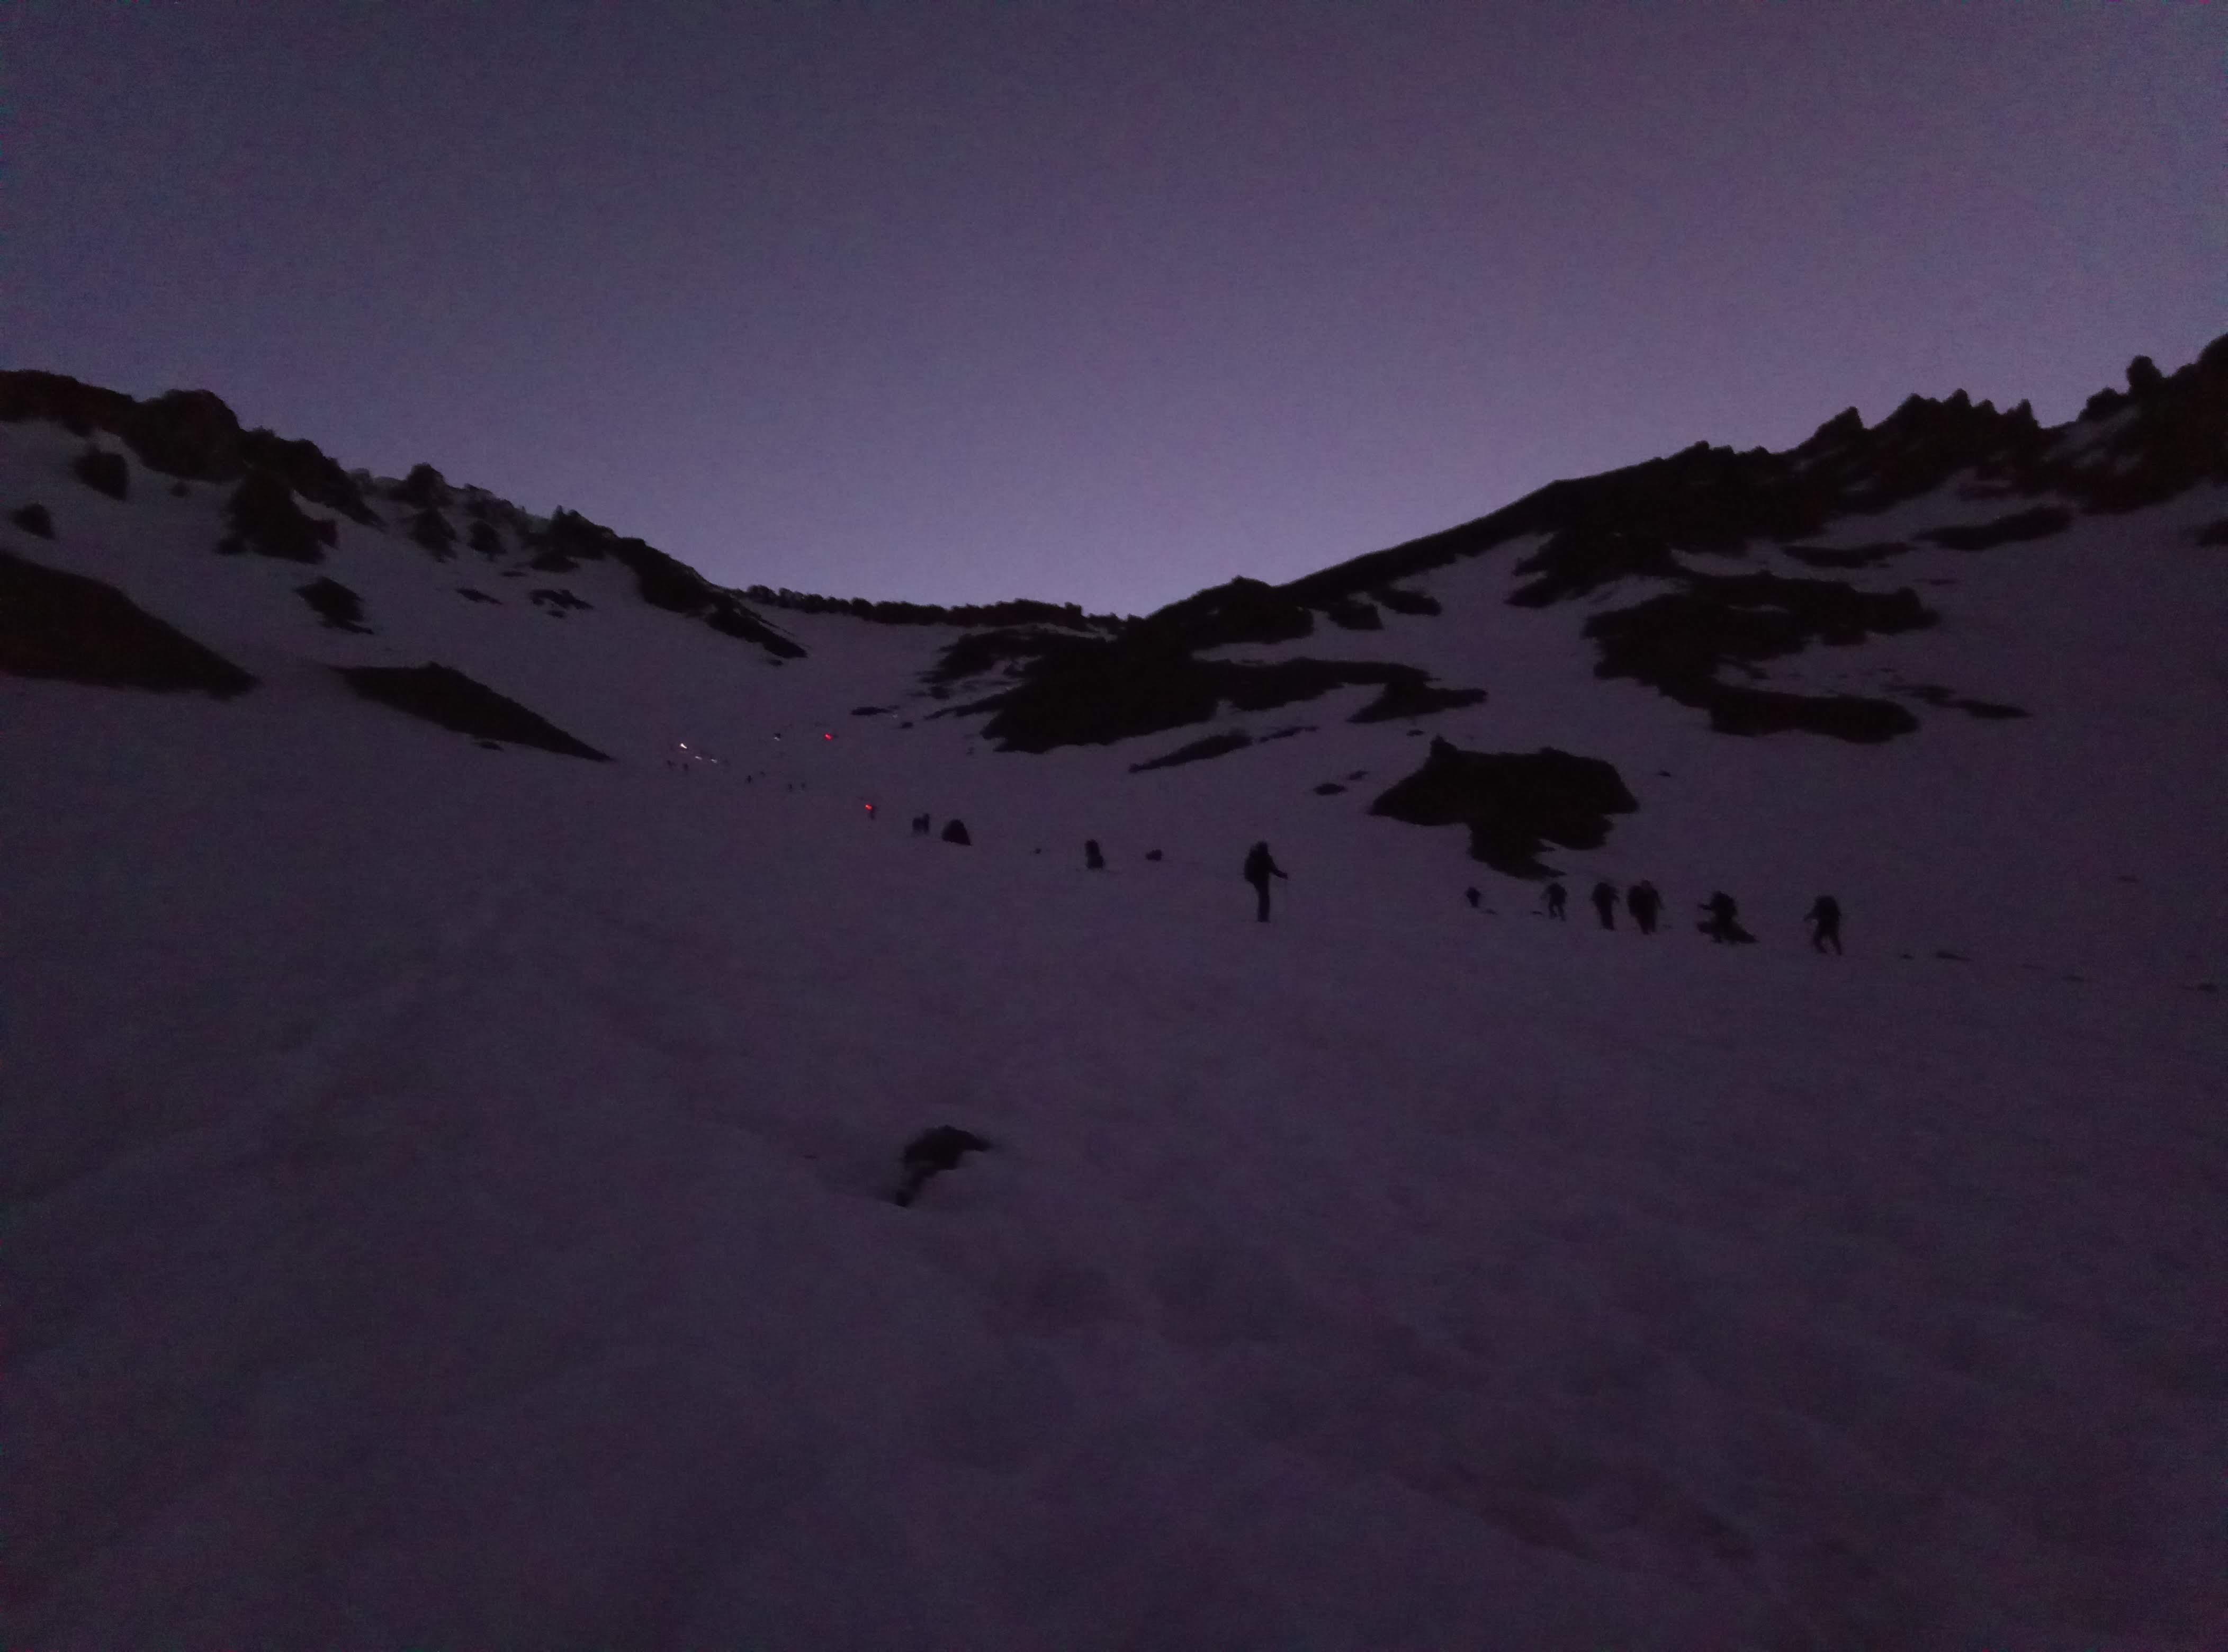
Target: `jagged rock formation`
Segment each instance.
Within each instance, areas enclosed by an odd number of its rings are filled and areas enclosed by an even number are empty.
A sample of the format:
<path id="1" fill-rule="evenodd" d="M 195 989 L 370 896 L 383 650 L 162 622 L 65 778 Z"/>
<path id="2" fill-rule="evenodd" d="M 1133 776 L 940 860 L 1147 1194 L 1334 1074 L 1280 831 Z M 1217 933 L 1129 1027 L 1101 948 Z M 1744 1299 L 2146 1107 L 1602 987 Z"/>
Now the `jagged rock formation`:
<path id="1" fill-rule="evenodd" d="M 1460 750 L 1441 737 L 1433 738 L 1424 765 L 1380 795 L 1369 807 L 1372 814 L 1425 826 L 1466 825 L 1472 856 L 1513 877 L 1540 878 L 1553 873 L 1538 857 L 1548 843 L 1580 849 L 1597 848 L 1606 841 L 1613 815 L 1635 811 L 1639 805 L 1612 764 L 1546 747 L 1532 753 L 1487 753 Z"/>
<path id="2" fill-rule="evenodd" d="M 1243 712 L 1272 709 L 1352 686 L 1375 686 L 1380 693 L 1350 719 L 1357 723 L 1418 716 L 1484 701 L 1484 690 L 1441 688 L 1423 669 L 1398 663 L 1296 658 L 1259 663 L 1200 659 L 1193 651 L 1200 644 L 1158 625 L 1156 614 L 1110 638 L 1041 630 L 996 631 L 964 636 L 948 647 L 929 680 L 940 688 L 978 675 L 1002 661 L 1016 685 L 955 708 L 962 714 L 986 714 L 984 733 L 1006 751 L 1041 752 L 1068 745 L 1106 743 L 1209 720 L 1226 706 Z"/>
<path id="3" fill-rule="evenodd" d="M 217 549 L 227 555 L 251 552 L 278 559 L 311 563 L 322 560 L 324 548 L 336 542 L 336 527 L 331 521 L 311 518 L 296 504 L 290 483 L 277 471 L 255 468 L 248 472 L 229 498 L 226 509 L 234 530 L 219 542 Z"/>
<path id="4" fill-rule="evenodd" d="M 1002 666 L 1015 685 L 956 708 L 964 714 L 988 714 L 984 733 L 1008 751 L 1041 752 L 1064 745 L 1105 743 L 1209 720 L 1226 704 L 1239 711 L 1265 710 L 1310 699 L 1347 686 L 1375 686 L 1380 692 L 1351 718 L 1356 723 L 1414 717 L 1483 701 L 1484 690 L 1441 687 L 1421 668 L 1387 662 L 1293 658 L 1257 663 L 1200 658 L 1208 649 L 1296 641 L 1313 633 L 1316 611 L 1258 581 L 1239 578 L 1121 625 L 1109 634 L 1040 627 L 1005 629 L 968 635 L 950 644 L 928 677 L 932 686 L 944 689 Z"/>
<path id="5" fill-rule="evenodd" d="M 233 528 L 218 548 L 315 563 L 333 541 L 335 524 L 303 512 L 297 498 L 368 527 L 386 526 L 364 497 L 365 477 L 350 474 L 310 441 L 281 439 L 266 429 L 245 430 L 224 400 L 207 391 L 175 390 L 144 401 L 55 373 L 0 371 L 0 423 L 48 419 L 89 439 L 98 432 L 116 438 L 148 469 L 187 482 L 235 483 L 227 507 Z M 504 555 L 503 528 L 545 568 L 562 571 L 590 560 L 612 559 L 631 568 L 643 600 L 757 645 L 778 661 L 803 657 L 803 648 L 729 592 L 637 539 L 627 538 L 561 508 L 543 527 L 513 505 L 452 486 L 431 464 L 419 464 L 390 492 L 407 510 L 407 534 L 440 560 L 453 556 L 458 531 L 444 513 L 463 498 L 471 548 L 490 559 Z M 80 457 L 77 469 L 89 484 L 123 498 L 129 475 L 121 454 L 94 448 Z"/>
<path id="6" fill-rule="evenodd" d="M 1156 758 L 1129 765 L 1130 772 L 1136 773 L 1150 772 L 1207 759 L 1245 748 L 1254 743 L 1252 737 L 1245 732 L 1232 731 L 1193 741 Z"/>
<path id="7" fill-rule="evenodd" d="M 1894 701 L 1864 696 L 1797 695 L 1727 682 L 1724 672 L 1800 651 L 1815 641 L 1840 644 L 1932 625 L 1937 618 L 1908 587 L 1885 593 L 1860 591 L 1834 581 L 1754 573 L 1734 576 L 1687 574 L 1680 589 L 1589 618 L 1583 632 L 1600 648 L 1599 676 L 1643 681 L 1681 703 L 1707 710 L 1718 732 L 1752 735 L 1796 728 L 1866 743 L 1915 730 L 1917 719 Z"/>
<path id="8" fill-rule="evenodd" d="M 1745 734 L 1796 728 L 1856 740 L 1880 740 L 1917 727 L 1908 709 L 1887 699 L 1776 692 L 1725 682 L 1722 669 L 1932 623 L 1915 592 L 1696 571 L 1684 559 L 1745 560 L 1760 542 L 1821 570 L 1881 567 L 1911 548 L 1901 541 L 1833 549 L 1802 544 L 1842 518 L 1887 510 L 1966 476 L 1965 497 L 2043 500 L 1982 524 L 1940 528 L 1918 536 L 1931 545 L 1977 552 L 2046 537 L 2071 525 L 2074 510 L 2116 513 L 2161 503 L 2204 482 L 2228 482 L 2228 336 L 2169 376 L 2142 357 L 2130 366 L 2127 392 L 2100 392 L 2074 424 L 2045 430 L 2025 402 L 2005 412 L 1958 393 L 1939 401 L 1915 395 L 1869 430 L 1853 407 L 1825 422 L 1806 442 L 1784 453 L 1697 446 L 1662 459 L 1550 486 L 1481 520 L 1316 573 L 1263 596 L 1258 609 L 1323 611 L 1367 595 L 1397 611 L 1408 611 L 1388 585 L 1537 535 L 1545 541 L 1515 567 L 1527 579 L 1508 599 L 1537 608 L 1595 596 L 1629 579 L 1650 581 L 1651 595 L 1631 606 L 1592 615 L 1585 630 L 1600 650 L 1599 675 L 1635 678 L 1710 713 L 1713 728 Z"/>
<path id="9" fill-rule="evenodd" d="M 266 429 L 244 431 L 226 403 L 208 391 L 174 390 L 144 402 L 60 375 L 37 371 L 0 372 L 0 423 L 38 419 L 51 419 L 82 437 L 100 431 L 118 437 L 147 469 L 189 481 L 226 482 L 258 469 L 273 473 L 300 496 L 368 525 L 378 523 L 353 477 L 310 441 L 282 439 Z"/>
<path id="10" fill-rule="evenodd" d="M 635 577 L 638 594 L 650 605 L 701 619 L 718 631 L 759 644 L 778 661 L 805 657 L 805 650 L 795 640 L 766 622 L 732 592 L 713 585 L 695 571 L 640 540 L 618 535 L 577 513 L 561 508 L 554 513 L 545 531 L 529 540 L 536 552 L 528 566 L 545 571 L 569 571 L 586 560 L 614 560 L 629 568 Z"/>

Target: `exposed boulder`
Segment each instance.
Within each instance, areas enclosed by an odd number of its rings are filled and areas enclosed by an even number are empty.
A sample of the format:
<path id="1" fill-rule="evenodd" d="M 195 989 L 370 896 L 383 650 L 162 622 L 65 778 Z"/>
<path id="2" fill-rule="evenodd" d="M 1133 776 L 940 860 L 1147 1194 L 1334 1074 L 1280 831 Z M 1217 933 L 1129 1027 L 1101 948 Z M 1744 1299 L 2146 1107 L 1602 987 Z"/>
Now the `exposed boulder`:
<path id="1" fill-rule="evenodd" d="M 119 453 L 89 446 L 74 457 L 71 465 L 72 473 L 87 487 L 121 502 L 128 497 L 129 473 L 126 459 Z"/>
<path id="2" fill-rule="evenodd" d="M 2072 513 L 2059 507 L 2044 505 L 2014 513 L 1985 523 L 1950 527 L 1922 533 L 1918 538 L 1939 547 L 1964 551 L 1980 551 L 2010 543 L 2023 542 L 2052 535 L 2065 530 L 2074 520 Z"/>
<path id="3" fill-rule="evenodd" d="M 454 492 L 439 470 L 428 463 L 419 463 L 392 490 L 392 497 L 423 510 L 434 510 L 453 503 Z"/>
<path id="4" fill-rule="evenodd" d="M 428 551 L 438 560 L 447 560 L 453 555 L 457 532 L 438 509 L 429 506 L 417 511 L 409 521 L 408 532 L 412 541 Z"/>
<path id="5" fill-rule="evenodd" d="M 1585 850 L 1605 842 L 1614 815 L 1633 812 L 1639 804 L 1610 763 L 1544 746 L 1533 753 L 1489 753 L 1462 751 L 1444 739 L 1434 736 L 1424 765 L 1373 801 L 1369 813 L 1424 826 L 1466 825 L 1472 856 L 1513 877 L 1540 878 L 1553 874 L 1538 856 L 1549 843 Z"/>
<path id="6" fill-rule="evenodd" d="M 297 587 L 297 592 L 328 628 L 368 634 L 372 628 L 363 623 L 362 604 L 358 594 L 349 587 L 327 576 Z"/>
<path id="7" fill-rule="evenodd" d="M 570 735 L 523 706 L 452 668 L 431 662 L 417 668 L 367 667 L 339 669 L 338 675 L 359 695 L 442 727 L 480 740 L 528 746 L 557 753 L 608 762 L 610 757 Z"/>
<path id="8" fill-rule="evenodd" d="M 1443 611 L 1443 605 L 1437 599 L 1426 593 L 1388 586 L 1369 593 L 1377 603 L 1399 613 L 1420 617 L 1436 616 Z"/>
<path id="9" fill-rule="evenodd" d="M 23 505 L 10 515 L 10 521 L 24 532 L 52 541 L 55 535 L 51 515 L 45 504 L 35 502 Z"/>
<path id="10" fill-rule="evenodd" d="M 0 550 L 0 669 L 17 676 L 160 691 L 198 691 L 227 698 L 255 687 L 257 678 L 136 605 L 119 590 L 98 579 L 49 568 Z"/>
<path id="11" fill-rule="evenodd" d="M 1130 772 L 1135 773 L 1162 769 L 1208 759 L 1246 748 L 1254 743 L 1252 737 L 1245 733 L 1233 731 L 1201 739 L 1175 749 L 1157 758 L 1130 765 Z"/>
<path id="12" fill-rule="evenodd" d="M 252 469 L 232 494 L 226 509 L 234 531 L 219 542 L 218 550 L 227 555 L 251 552 L 282 560 L 314 563 L 322 560 L 323 548 L 336 542 L 336 526 L 331 522 L 310 518 L 296 503 L 288 483 L 274 471 Z"/>
<path id="13" fill-rule="evenodd" d="M 148 467 L 181 479 L 217 481 L 237 477 L 244 468 L 242 445 L 244 433 L 234 413 L 221 398 L 208 391 L 176 389 L 132 407 L 119 419 L 118 429 Z"/>

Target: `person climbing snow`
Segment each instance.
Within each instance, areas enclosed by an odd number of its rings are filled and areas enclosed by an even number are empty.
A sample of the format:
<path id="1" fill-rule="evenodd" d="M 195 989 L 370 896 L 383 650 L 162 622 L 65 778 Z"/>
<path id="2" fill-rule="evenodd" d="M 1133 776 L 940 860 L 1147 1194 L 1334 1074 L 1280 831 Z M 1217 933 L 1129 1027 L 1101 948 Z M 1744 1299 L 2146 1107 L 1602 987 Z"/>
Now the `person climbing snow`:
<path id="1" fill-rule="evenodd" d="M 1086 869 L 1096 871 L 1105 869 L 1105 863 L 1099 842 L 1095 839 L 1086 839 L 1084 847 Z"/>
<path id="2" fill-rule="evenodd" d="M 1597 881 L 1589 899 L 1597 912 L 1602 927 L 1608 931 L 1615 928 L 1615 910 L 1618 901 L 1618 893 L 1614 885 L 1605 880 Z"/>
<path id="3" fill-rule="evenodd" d="M 1474 886 L 1465 888 L 1464 898 L 1470 907 L 1474 910 L 1481 908 L 1482 897 L 1479 889 Z"/>
<path id="4" fill-rule="evenodd" d="M 893 1202 L 901 1207 L 911 1206 L 930 1178 L 960 1165 L 967 1153 L 991 1150 L 993 1143 L 975 1133 L 952 1125 L 938 1125 L 922 1132 L 907 1144 L 900 1156 L 900 1180 L 890 1196 Z"/>
<path id="5" fill-rule="evenodd" d="M 1836 956 L 1842 955 L 1842 947 L 1840 931 L 1842 913 L 1837 900 L 1830 894 L 1818 896 L 1803 921 L 1811 926 L 1813 949 L 1822 953 L 1829 947 Z"/>
<path id="6" fill-rule="evenodd" d="M 1285 879 L 1289 875 L 1274 861 L 1266 842 L 1256 842 L 1249 851 L 1244 863 L 1244 879 L 1254 887 L 1258 899 L 1257 920 L 1264 923 L 1270 921 L 1270 878 Z"/>
<path id="7" fill-rule="evenodd" d="M 1722 891 L 1714 893 L 1701 909 L 1708 915 L 1699 928 L 1718 944 L 1752 943 L 1756 938 L 1738 923 L 1737 904 L 1732 897 Z"/>
<path id="8" fill-rule="evenodd" d="M 1661 897 L 1651 881 L 1642 880 L 1631 887 L 1625 896 L 1625 904 L 1637 927 L 1643 935 L 1652 935 L 1655 931 L 1661 907 Z"/>
<path id="9" fill-rule="evenodd" d="M 1561 920 L 1566 918 L 1565 907 L 1568 891 L 1559 882 L 1550 882 L 1545 889 L 1546 912 L 1550 918 Z"/>

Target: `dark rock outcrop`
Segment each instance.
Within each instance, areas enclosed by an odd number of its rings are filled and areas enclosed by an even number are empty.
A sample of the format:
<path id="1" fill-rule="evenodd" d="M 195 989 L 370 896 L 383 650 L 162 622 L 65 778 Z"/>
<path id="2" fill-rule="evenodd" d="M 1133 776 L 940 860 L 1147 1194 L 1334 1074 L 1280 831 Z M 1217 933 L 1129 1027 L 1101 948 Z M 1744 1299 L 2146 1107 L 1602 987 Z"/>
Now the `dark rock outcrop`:
<path id="1" fill-rule="evenodd" d="M 633 573 L 638 594 L 650 605 L 701 620 L 717 631 L 757 644 L 778 662 L 804 657 L 807 650 L 752 610 L 735 592 L 713 585 L 693 569 L 638 539 L 622 536 L 577 513 L 560 508 L 531 543 L 535 554 L 528 565 L 542 571 L 571 571 L 585 560 L 616 560 Z"/>
<path id="2" fill-rule="evenodd" d="M 1420 617 L 1436 616 L 1443 611 L 1443 605 L 1437 599 L 1426 593 L 1391 587 L 1372 592 L 1374 600 L 1384 607 L 1402 614 Z"/>
<path id="3" fill-rule="evenodd" d="M 35 502 L 23 505 L 10 514 L 10 521 L 22 531 L 51 541 L 56 536 L 51 515 L 45 504 Z"/>
<path id="4" fill-rule="evenodd" d="M 1528 754 L 1465 752 L 1435 736 L 1423 766 L 1385 791 L 1370 806 L 1369 813 L 1424 826 L 1466 825 L 1472 856 L 1513 877 L 1538 878 L 1553 874 L 1538 856 L 1549 843 L 1573 848 L 1596 848 L 1606 841 L 1613 815 L 1633 812 L 1639 805 L 1611 764 L 1548 747 Z"/>
<path id="5" fill-rule="evenodd" d="M 1901 686 L 1898 691 L 1912 698 L 1937 707 L 1959 710 L 1978 719 L 1997 720 L 2026 718 L 2030 714 L 2020 707 L 1959 695 L 1946 687 L 1932 684 L 1909 684 Z"/>
<path id="6" fill-rule="evenodd" d="M 1583 631 L 1600 649 L 1597 676 L 1639 680 L 1679 702 L 1708 711 L 1713 729 L 1729 733 L 1754 734 L 1799 730 L 1865 743 L 1888 739 L 1918 727 L 1910 710 L 1891 701 L 1843 695 L 1801 695 L 1727 682 L 1728 670 L 1756 676 L 1758 663 L 1802 651 L 1815 643 L 1847 645 L 1876 634 L 1892 634 L 1931 626 L 1937 618 L 1907 586 L 1886 593 L 1860 591 L 1834 581 L 1756 573 L 1730 576 L 1687 575 L 1679 589 L 1591 618 Z"/>
<path id="7" fill-rule="evenodd" d="M 455 529 L 438 509 L 429 506 L 415 512 L 410 519 L 407 530 L 412 541 L 432 554 L 436 560 L 445 560 L 452 556 L 458 535 Z"/>
<path id="8" fill-rule="evenodd" d="M 1149 618 L 1111 638 L 1046 631 L 1013 631 L 964 636 L 949 647 L 929 678 L 938 686 L 1002 665 L 1016 684 L 956 709 L 962 714 L 988 714 L 983 733 L 1007 751 L 1042 752 L 1069 745 L 1108 743 L 1210 720 L 1224 710 L 1263 711 L 1309 699 L 1347 687 L 1376 686 L 1378 696 L 1353 715 L 1354 722 L 1412 717 L 1485 700 L 1483 690 L 1441 688 L 1420 668 L 1392 663 L 1290 659 L 1255 663 L 1196 658 L 1182 633 L 1163 631 Z"/>
<path id="9" fill-rule="evenodd" d="M 1202 739 L 1176 748 L 1159 757 L 1129 765 L 1129 771 L 1133 773 L 1158 770 L 1208 759 L 1246 748 L 1254 743 L 1250 734 L 1234 731 Z"/>
<path id="10" fill-rule="evenodd" d="M 173 390 L 144 402 L 59 375 L 34 371 L 0 372 L 0 423 L 37 419 L 53 420 L 81 437 L 102 431 L 119 438 L 148 469 L 188 481 L 228 482 L 257 467 L 278 474 L 300 496 L 369 526 L 378 522 L 353 477 L 309 440 L 280 439 L 266 429 L 244 431 L 226 402 L 208 391 Z"/>
<path id="11" fill-rule="evenodd" d="M 428 463 L 419 463 L 392 490 L 392 496 L 422 511 L 436 510 L 452 503 L 455 493 L 439 471 Z"/>
<path id="12" fill-rule="evenodd" d="M 1949 527 L 1922 533 L 1917 536 L 1927 542 L 1945 548 L 1972 552 L 1989 549 L 2007 544 L 2033 541 L 2061 533 L 2074 522 L 2072 513 L 2059 507 L 2044 505 L 2016 512 L 1984 523 Z"/>
<path id="13" fill-rule="evenodd" d="M 17 676 L 160 691 L 197 691 L 227 698 L 255 687 L 257 678 L 140 608 L 119 590 L 98 579 L 49 568 L 0 550 L 0 669 Z"/>
<path id="14" fill-rule="evenodd" d="M 90 446 L 75 456 L 71 464 L 72 473 L 85 485 L 113 499 L 123 501 L 128 497 L 129 475 L 128 464 L 122 454 Z"/>
<path id="15" fill-rule="evenodd" d="M 354 590 L 327 576 L 297 587 L 297 592 L 328 628 L 368 634 L 372 628 L 364 623 L 361 598 Z"/>
<path id="16" fill-rule="evenodd" d="M 278 559 L 310 563 L 322 561 L 323 548 L 336 542 L 336 524 L 309 517 L 296 503 L 290 484 L 276 471 L 251 469 L 228 500 L 226 510 L 234 531 L 219 542 L 218 550 L 227 555 L 251 552 Z"/>
<path id="17" fill-rule="evenodd" d="M 531 746 L 557 753 L 601 761 L 611 761 L 607 755 L 571 736 L 523 706 L 452 668 L 431 663 L 416 668 L 366 667 L 338 669 L 338 674 L 357 695 L 452 731 L 478 739 Z"/>

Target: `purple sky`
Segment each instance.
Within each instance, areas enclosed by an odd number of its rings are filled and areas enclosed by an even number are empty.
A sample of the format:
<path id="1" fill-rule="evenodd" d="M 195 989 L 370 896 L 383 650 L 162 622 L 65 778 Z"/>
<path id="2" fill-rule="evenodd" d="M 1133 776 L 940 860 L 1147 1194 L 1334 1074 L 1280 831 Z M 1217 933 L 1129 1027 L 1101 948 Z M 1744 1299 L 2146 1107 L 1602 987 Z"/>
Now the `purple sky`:
<path id="1" fill-rule="evenodd" d="M 1911 391 L 2020 400 L 2058 420 L 2143 352 L 2171 369 L 2228 326 L 2228 8 L 2193 3 L 744 3 L 25 0 L 0 9 L 0 365 L 47 367 L 138 394 L 206 386 L 258 422 L 388 474 L 422 458 L 538 510 L 566 503 L 731 582 L 951 602 L 1025 595 L 1136 611 L 1239 573 L 1276 580 L 1482 514 L 1544 483 L 1710 441 L 1784 446 L 1850 402 L 1875 419 Z"/>

